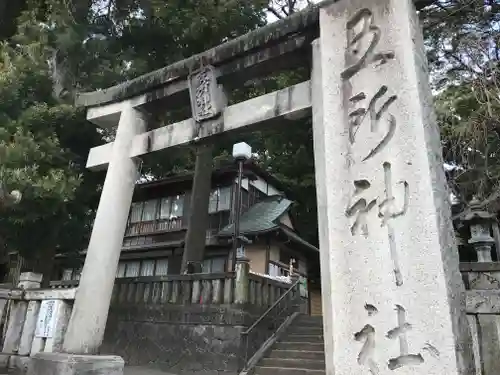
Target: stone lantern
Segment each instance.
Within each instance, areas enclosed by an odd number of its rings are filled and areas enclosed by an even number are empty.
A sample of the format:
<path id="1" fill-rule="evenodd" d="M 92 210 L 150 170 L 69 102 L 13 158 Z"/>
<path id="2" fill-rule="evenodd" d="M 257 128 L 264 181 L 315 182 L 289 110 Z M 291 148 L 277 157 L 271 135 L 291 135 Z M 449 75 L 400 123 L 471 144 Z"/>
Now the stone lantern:
<path id="1" fill-rule="evenodd" d="M 484 210 L 480 207 L 480 203 L 476 197 L 469 203 L 470 207 L 468 211 L 464 213 L 462 220 L 470 229 L 471 238 L 469 239 L 468 243 L 472 244 L 477 254 L 478 262 L 492 262 L 491 252 L 494 240 L 490 233 L 492 226 L 492 224 L 495 220 L 495 215 Z"/>

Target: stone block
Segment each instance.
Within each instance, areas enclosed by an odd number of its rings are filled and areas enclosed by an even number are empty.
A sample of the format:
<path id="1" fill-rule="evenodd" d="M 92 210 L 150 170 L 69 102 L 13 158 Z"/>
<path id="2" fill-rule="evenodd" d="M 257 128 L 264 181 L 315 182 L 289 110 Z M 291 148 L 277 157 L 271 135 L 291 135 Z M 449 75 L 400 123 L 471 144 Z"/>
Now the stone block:
<path id="1" fill-rule="evenodd" d="M 32 358 L 28 368 L 28 375 L 123 375 L 124 369 L 124 362 L 122 358 L 117 356 L 107 356 L 81 355 L 61 353 L 37 353 Z"/>

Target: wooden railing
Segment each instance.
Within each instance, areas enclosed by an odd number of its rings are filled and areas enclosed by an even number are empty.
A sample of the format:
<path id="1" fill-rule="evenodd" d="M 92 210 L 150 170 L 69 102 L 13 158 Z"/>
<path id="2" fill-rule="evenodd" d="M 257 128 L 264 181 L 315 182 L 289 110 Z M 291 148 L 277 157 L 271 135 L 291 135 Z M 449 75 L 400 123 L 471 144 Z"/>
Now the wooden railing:
<path id="1" fill-rule="evenodd" d="M 174 218 L 153 220 L 134 223 L 129 223 L 126 232 L 125 236 L 134 236 L 146 234 L 152 234 L 158 232 L 165 232 L 176 231 L 181 230 L 186 228 L 186 224 L 183 217 L 176 217 Z"/>

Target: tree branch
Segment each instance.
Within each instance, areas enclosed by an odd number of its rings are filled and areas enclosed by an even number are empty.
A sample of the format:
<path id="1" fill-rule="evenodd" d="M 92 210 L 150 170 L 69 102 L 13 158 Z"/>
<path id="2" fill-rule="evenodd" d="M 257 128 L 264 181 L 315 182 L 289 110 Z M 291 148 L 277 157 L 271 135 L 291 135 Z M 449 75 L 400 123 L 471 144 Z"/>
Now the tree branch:
<path id="1" fill-rule="evenodd" d="M 270 12 L 274 15 L 279 19 L 283 19 L 284 17 L 277 11 L 272 7 L 268 6 L 267 9 Z"/>

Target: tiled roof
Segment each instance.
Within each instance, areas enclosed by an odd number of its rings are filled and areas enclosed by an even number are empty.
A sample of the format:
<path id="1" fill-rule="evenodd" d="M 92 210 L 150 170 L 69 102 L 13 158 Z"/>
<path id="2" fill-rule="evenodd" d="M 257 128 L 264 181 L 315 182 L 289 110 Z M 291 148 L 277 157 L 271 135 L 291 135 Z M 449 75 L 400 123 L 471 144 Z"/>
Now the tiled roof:
<path id="1" fill-rule="evenodd" d="M 253 206 L 240 217 L 240 234 L 244 235 L 271 231 L 279 228 L 279 224 L 277 221 L 290 207 L 293 202 L 281 196 L 270 196 Z M 221 236 L 232 236 L 234 229 L 234 224 L 229 224 L 220 231 L 218 235 Z"/>

